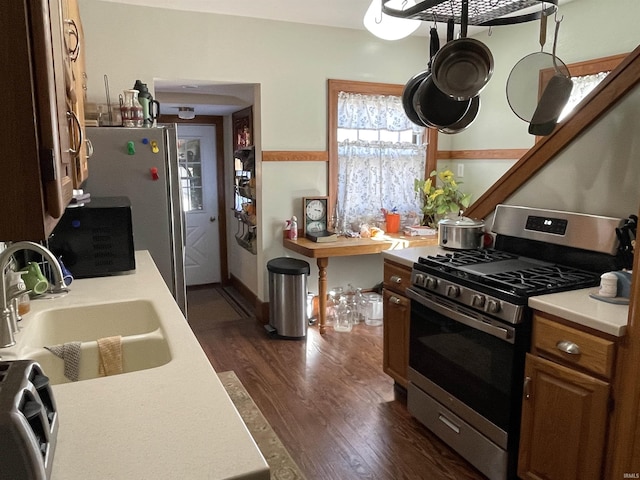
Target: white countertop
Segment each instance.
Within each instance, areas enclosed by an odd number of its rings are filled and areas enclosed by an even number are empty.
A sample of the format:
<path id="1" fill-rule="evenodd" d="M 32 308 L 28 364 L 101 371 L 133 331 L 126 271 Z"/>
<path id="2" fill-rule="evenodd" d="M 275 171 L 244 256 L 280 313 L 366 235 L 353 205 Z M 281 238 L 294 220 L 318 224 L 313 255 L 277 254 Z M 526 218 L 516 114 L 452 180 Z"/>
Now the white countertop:
<path id="1" fill-rule="evenodd" d="M 589 293 L 597 293 L 598 288 L 596 287 L 533 297 L 529 299 L 528 305 L 537 310 L 557 316 L 577 324 L 592 328 L 601 332 L 620 337 L 625 335 L 628 321 L 628 305 L 617 305 L 598 300 L 590 297 Z"/>
<path id="2" fill-rule="evenodd" d="M 386 250 L 382 252 L 383 258 L 385 259 L 411 268 L 415 262 L 417 262 L 419 257 L 433 255 L 449 253 L 452 251 L 446 250 L 436 245 L 431 246 L 426 246 L 409 248 L 398 250 Z"/>
<path id="3" fill-rule="evenodd" d="M 141 371 L 52 386 L 59 413 L 59 428 L 51 480 L 176 479 L 270 479 L 269 468 L 156 268 L 148 252 L 136 252 L 136 270 L 135 274 L 76 280 L 71 285 L 69 294 L 58 299 L 31 301 L 32 311 L 115 301 L 143 299 L 151 301 L 161 317 L 161 325 L 169 344 L 172 360 L 165 365 Z M 22 321 L 28 322 L 29 314 Z M 15 338 L 19 344 L 19 332 Z"/>
<path id="4" fill-rule="evenodd" d="M 626 328 L 628 321 L 628 305 L 617 305 L 608 303 L 588 297 L 590 292 L 597 292 L 597 287 L 566 292 L 531 297 L 528 302 L 529 306 L 539 311 L 555 315 L 580 325 L 586 326 L 605 333 L 616 336 L 625 336 Z M 427 246 L 396 250 L 387 250 L 382 252 L 383 258 L 405 266 L 412 267 L 419 257 L 450 252 L 437 246 Z"/>

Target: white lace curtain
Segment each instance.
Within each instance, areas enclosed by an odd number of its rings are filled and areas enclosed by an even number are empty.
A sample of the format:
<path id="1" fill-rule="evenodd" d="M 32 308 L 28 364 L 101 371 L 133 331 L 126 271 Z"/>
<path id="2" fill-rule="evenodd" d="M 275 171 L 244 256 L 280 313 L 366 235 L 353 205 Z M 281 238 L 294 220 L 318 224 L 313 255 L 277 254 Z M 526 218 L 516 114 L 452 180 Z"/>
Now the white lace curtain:
<path id="1" fill-rule="evenodd" d="M 404 112 L 401 96 L 369 95 L 343 92 L 339 92 L 338 99 L 338 128 L 357 129 L 365 129 L 399 131 L 410 130 L 418 127 L 410 121 Z"/>
<path id="2" fill-rule="evenodd" d="M 396 209 L 399 213 L 420 212 L 420 203 L 413 190 L 414 179 L 424 177 L 425 154 L 426 146 L 409 143 L 396 143 L 351 139 L 338 142 L 338 204 L 339 214 L 348 225 L 358 221 L 370 221 L 381 215 L 381 209 L 391 210 Z M 338 128 L 355 129 L 368 129 L 398 131 L 412 130 L 415 126 L 405 115 L 400 97 L 355 94 L 340 92 L 338 102 Z"/>

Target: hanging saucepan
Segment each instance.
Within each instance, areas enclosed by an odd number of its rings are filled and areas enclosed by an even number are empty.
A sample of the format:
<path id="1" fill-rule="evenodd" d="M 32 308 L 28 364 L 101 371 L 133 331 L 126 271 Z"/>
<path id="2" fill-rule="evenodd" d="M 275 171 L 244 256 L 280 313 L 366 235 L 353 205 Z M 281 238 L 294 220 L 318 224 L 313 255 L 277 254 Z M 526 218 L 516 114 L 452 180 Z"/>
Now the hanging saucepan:
<path id="1" fill-rule="evenodd" d="M 448 128 L 462 120 L 471 106 L 471 100 L 466 100 L 460 101 L 451 97 L 438 89 L 434 82 L 431 74 L 423 79 L 413 97 L 413 106 L 418 116 L 424 124 L 440 130 Z"/>
<path id="2" fill-rule="evenodd" d="M 563 110 L 569 100 L 573 86 L 573 82 L 569 76 L 565 76 L 558 67 L 558 60 L 556 55 L 556 51 L 559 27 L 561 20 L 556 20 L 553 49 L 553 57 L 555 73 L 546 85 L 528 128 L 528 132 L 533 135 L 545 136 L 552 133 Z"/>
<path id="3" fill-rule="evenodd" d="M 468 22 L 468 0 L 462 0 L 462 7 L 460 38 L 448 43 L 439 50 L 432 63 L 432 71 L 433 81 L 439 90 L 457 100 L 468 100 L 478 95 L 486 85 L 492 76 L 494 65 L 493 57 L 488 47 L 478 40 L 466 37 Z"/>
<path id="4" fill-rule="evenodd" d="M 426 125 L 418 115 L 414 108 L 413 101 L 414 96 L 420 84 L 426 77 L 430 75 L 431 67 L 431 60 L 439 49 L 439 39 L 436 27 L 432 27 L 430 31 L 430 58 L 428 63 L 427 70 L 422 71 L 413 76 L 406 84 L 403 90 L 402 101 L 405 113 L 410 120 L 415 124 L 421 126 L 430 127 L 430 125 Z"/>
<path id="5" fill-rule="evenodd" d="M 540 97 L 549 82 L 543 80 L 542 71 L 554 71 L 569 78 L 569 72 L 567 67 L 560 59 L 549 53 L 543 52 L 547 31 L 546 27 L 547 19 L 543 13 L 540 18 L 540 35 L 539 39 L 541 48 L 539 52 L 532 53 L 519 60 L 510 72 L 506 86 L 507 100 L 512 111 L 520 118 L 526 122 L 531 122 L 538 105 Z"/>

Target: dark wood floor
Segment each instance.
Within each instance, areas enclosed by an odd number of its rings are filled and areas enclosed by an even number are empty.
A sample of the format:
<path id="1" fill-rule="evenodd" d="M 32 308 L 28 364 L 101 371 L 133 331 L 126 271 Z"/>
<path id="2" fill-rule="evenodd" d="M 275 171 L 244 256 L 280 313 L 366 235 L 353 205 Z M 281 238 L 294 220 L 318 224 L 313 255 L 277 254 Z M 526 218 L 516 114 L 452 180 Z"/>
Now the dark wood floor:
<path id="1" fill-rule="evenodd" d="M 195 333 L 216 371 L 234 370 L 258 406 L 309 480 L 322 479 L 362 479 L 397 480 L 401 479 L 468 480 L 485 478 L 408 414 L 405 397 L 394 389 L 393 381 L 382 372 L 382 328 L 357 325 L 351 333 L 337 333 L 332 330 L 321 337 L 316 327 L 310 327 L 305 340 L 272 339 L 254 318 L 220 321 L 189 318 Z"/>

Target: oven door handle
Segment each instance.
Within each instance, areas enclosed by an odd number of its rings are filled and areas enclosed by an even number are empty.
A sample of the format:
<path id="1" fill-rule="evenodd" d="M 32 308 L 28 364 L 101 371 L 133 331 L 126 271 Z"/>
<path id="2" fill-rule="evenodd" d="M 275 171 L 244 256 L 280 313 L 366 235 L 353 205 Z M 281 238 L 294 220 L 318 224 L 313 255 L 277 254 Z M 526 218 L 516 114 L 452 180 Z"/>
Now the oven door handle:
<path id="1" fill-rule="evenodd" d="M 506 328 L 497 326 L 468 316 L 458 311 L 450 309 L 435 302 L 416 291 L 410 288 L 406 289 L 407 297 L 434 311 L 470 327 L 511 343 L 515 342 L 513 332 Z"/>

